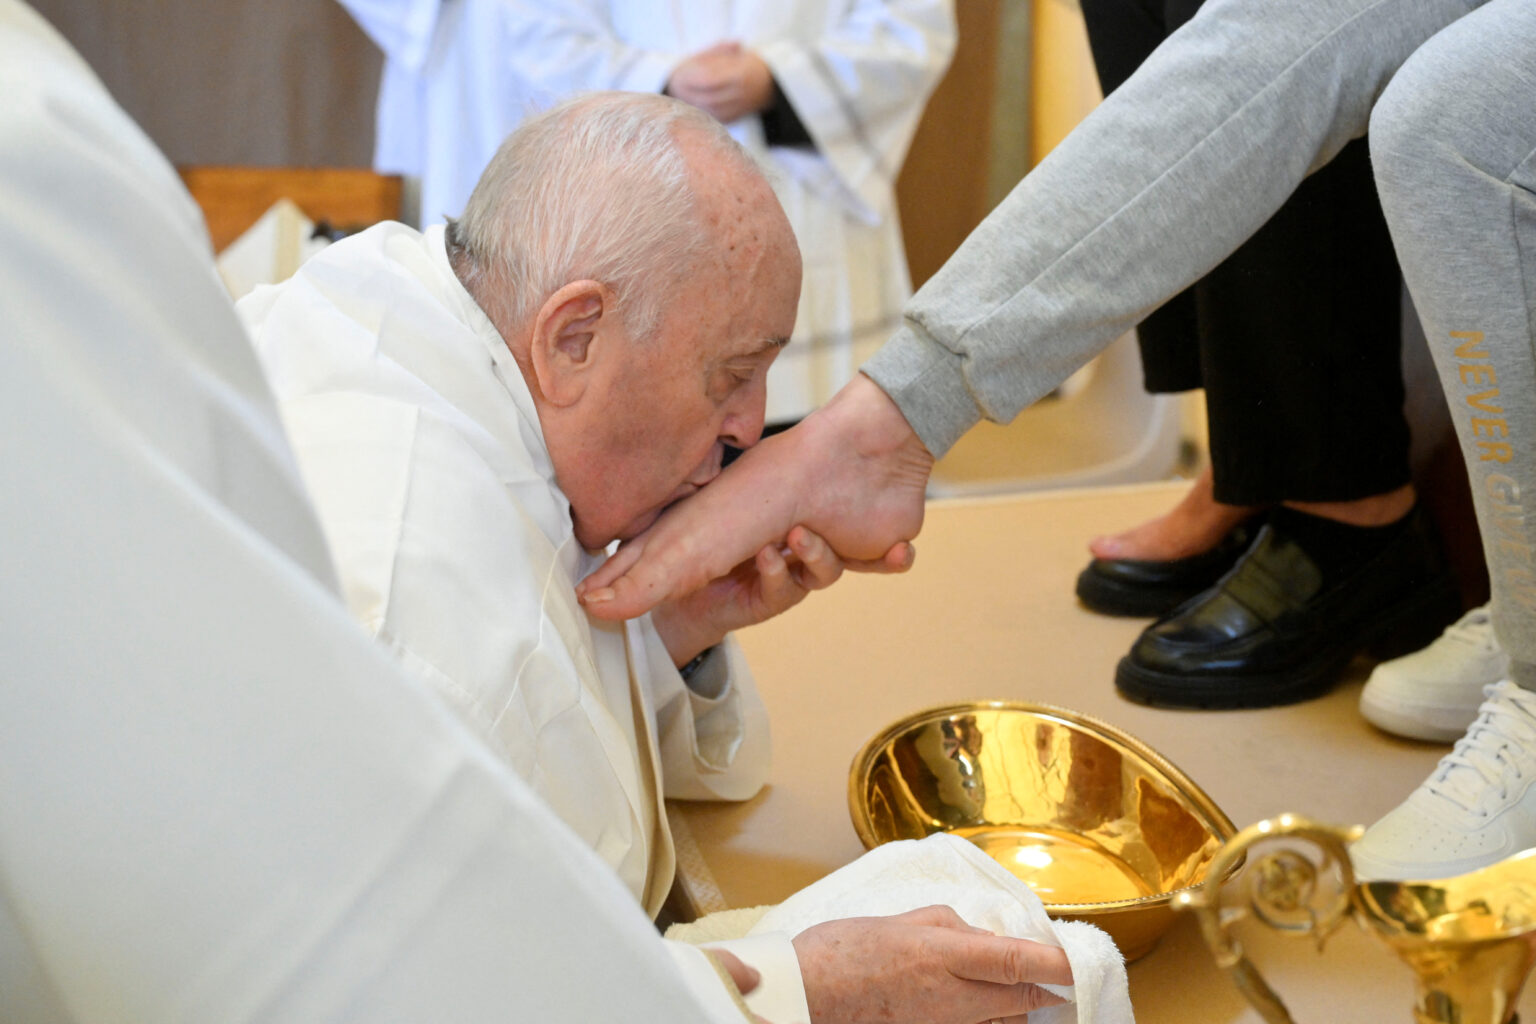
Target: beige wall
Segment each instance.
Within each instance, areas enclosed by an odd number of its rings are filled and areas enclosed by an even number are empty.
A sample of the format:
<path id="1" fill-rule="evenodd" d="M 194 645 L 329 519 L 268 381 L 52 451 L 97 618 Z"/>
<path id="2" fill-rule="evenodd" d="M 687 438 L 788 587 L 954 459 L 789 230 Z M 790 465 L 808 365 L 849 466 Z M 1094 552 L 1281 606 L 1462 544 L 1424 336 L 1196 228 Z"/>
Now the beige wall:
<path id="1" fill-rule="evenodd" d="M 330 0 L 28 0 L 82 53 L 117 99 L 174 162 L 367 166 L 371 155 L 373 106 L 381 58 L 342 8 Z"/>
<path id="2" fill-rule="evenodd" d="M 1004 0 L 959 0 L 957 11 L 960 30 L 957 50 L 949 70 L 935 91 L 916 134 L 898 183 L 898 199 L 914 286 L 920 285 L 941 265 L 988 211 L 988 177 L 993 135 L 991 123 L 995 100 L 998 37 Z"/>
<path id="3" fill-rule="evenodd" d="M 1075 0 L 1033 0 L 1030 81 L 1032 99 L 1030 143 L 1031 166 L 1045 157 L 1102 99 L 1081 11 Z"/>
<path id="4" fill-rule="evenodd" d="M 954 61 L 931 100 L 898 183 L 898 197 L 914 284 L 921 285 L 949 256 L 1012 186 L 1096 105 L 1100 97 L 1080 11 L 1074 0 L 958 0 L 959 44 Z"/>

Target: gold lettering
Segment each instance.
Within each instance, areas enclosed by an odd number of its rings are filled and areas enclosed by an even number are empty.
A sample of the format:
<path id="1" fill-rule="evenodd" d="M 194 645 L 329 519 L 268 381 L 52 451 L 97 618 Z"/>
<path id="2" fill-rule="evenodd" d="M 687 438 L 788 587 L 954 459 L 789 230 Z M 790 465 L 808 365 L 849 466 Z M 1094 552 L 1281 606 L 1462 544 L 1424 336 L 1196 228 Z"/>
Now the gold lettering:
<path id="1" fill-rule="evenodd" d="M 1533 548 L 1528 538 L 1525 512 L 1520 503 L 1520 488 L 1516 479 L 1501 473 L 1489 473 L 1484 477 L 1481 485 L 1488 503 L 1480 512 L 1491 520 L 1491 534 L 1485 530 L 1484 538 L 1492 555 L 1490 570 L 1495 573 L 1502 600 L 1506 599 L 1536 614 L 1536 576 L 1532 570 Z M 1512 446 L 1504 442 L 1478 442 L 1483 461 L 1510 462 L 1512 457 Z M 1474 431 L 1482 432 L 1485 425 L 1497 425 L 1507 433 L 1503 420 L 1492 421 L 1473 418 Z"/>
<path id="2" fill-rule="evenodd" d="M 1487 476 L 1485 480 L 1485 492 L 1491 496 L 1512 503 L 1516 503 L 1513 507 L 1518 508 L 1520 493 L 1517 481 L 1507 475 L 1495 473 Z"/>
<path id="3" fill-rule="evenodd" d="M 1531 545 L 1522 542 L 1501 537 L 1496 544 L 1497 550 L 1503 553 L 1527 562 L 1531 561 Z"/>
<path id="4" fill-rule="evenodd" d="M 1501 553 L 1512 556 L 1522 562 L 1529 563 L 1531 559 L 1531 547 L 1527 541 L 1525 533 L 1524 510 L 1519 504 L 1496 500 L 1492 504 L 1493 524 L 1495 530 L 1494 547 Z"/>
<path id="5" fill-rule="evenodd" d="M 1497 380 L 1496 372 L 1491 365 L 1463 363 L 1458 368 L 1463 385 L 1470 387 L 1482 384 L 1494 384 Z"/>
<path id="6" fill-rule="evenodd" d="M 1536 580 L 1529 569 L 1524 567 L 1512 567 L 1504 572 L 1503 576 L 1507 590 L 1518 603 L 1532 610 L 1536 610 Z"/>
<path id="7" fill-rule="evenodd" d="M 1472 417 L 1471 422 L 1475 435 L 1507 437 L 1509 432 L 1506 419 L 1491 419 L 1476 417 Z"/>
<path id="8" fill-rule="evenodd" d="M 1467 405 L 1484 412 L 1499 414 L 1503 411 L 1501 406 L 1492 404 L 1490 400 L 1498 397 L 1501 392 L 1497 388 L 1490 390 L 1466 396 Z"/>
<path id="9" fill-rule="evenodd" d="M 1477 331 L 1451 331 L 1449 336 L 1453 339 L 1463 339 L 1463 343 L 1456 347 L 1455 354 L 1458 358 L 1467 359 L 1490 359 L 1487 351 L 1479 348 L 1484 338 L 1483 332 Z"/>

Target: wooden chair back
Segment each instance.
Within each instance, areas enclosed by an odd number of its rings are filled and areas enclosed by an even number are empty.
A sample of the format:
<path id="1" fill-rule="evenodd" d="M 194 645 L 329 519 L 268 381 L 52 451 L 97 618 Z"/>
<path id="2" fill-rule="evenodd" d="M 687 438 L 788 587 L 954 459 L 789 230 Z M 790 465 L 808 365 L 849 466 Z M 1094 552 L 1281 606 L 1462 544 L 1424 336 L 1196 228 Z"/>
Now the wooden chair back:
<path id="1" fill-rule="evenodd" d="M 281 197 L 292 201 L 312 220 L 347 232 L 401 216 L 402 182 L 399 176 L 380 174 L 369 169 L 325 167 L 275 167 L 196 165 L 178 168 L 184 183 L 202 209 L 216 253 L 221 251 L 254 223 Z"/>

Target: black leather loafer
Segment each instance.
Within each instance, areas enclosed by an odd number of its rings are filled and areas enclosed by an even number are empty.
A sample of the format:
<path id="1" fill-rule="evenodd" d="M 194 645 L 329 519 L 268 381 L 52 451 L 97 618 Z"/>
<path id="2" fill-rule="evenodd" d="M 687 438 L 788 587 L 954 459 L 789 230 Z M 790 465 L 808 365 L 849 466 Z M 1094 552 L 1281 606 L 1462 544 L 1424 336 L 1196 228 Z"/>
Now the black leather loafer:
<path id="1" fill-rule="evenodd" d="M 1320 569 L 1298 544 L 1267 523 L 1246 555 L 1216 585 L 1147 627 L 1117 669 L 1116 688 L 1129 699 L 1163 706 L 1217 708 L 1274 706 L 1313 697 L 1329 688 L 1354 656 L 1366 650 L 1382 659 L 1415 650 L 1432 640 L 1461 611 L 1455 585 L 1421 510 L 1415 509 L 1403 528 L 1382 551 L 1344 579 L 1325 587 Z"/>
<path id="2" fill-rule="evenodd" d="M 1079 599 L 1088 609 L 1104 614 L 1130 616 L 1159 616 L 1210 587 L 1228 571 L 1251 545 L 1262 519 L 1251 519 L 1233 528 L 1209 551 L 1183 559 L 1162 561 L 1127 559 L 1094 559 L 1078 576 L 1075 590 Z"/>

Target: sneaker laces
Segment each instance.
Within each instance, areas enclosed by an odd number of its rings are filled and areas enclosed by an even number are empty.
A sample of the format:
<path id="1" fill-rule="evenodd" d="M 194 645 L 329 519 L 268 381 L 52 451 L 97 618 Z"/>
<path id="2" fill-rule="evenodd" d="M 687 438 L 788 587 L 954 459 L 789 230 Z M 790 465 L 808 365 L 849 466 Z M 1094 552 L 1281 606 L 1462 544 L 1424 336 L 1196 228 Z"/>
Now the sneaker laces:
<path id="1" fill-rule="evenodd" d="M 1478 717 L 1450 753 L 1443 758 L 1422 789 L 1450 802 L 1456 809 L 1479 818 L 1487 818 L 1512 796 L 1512 784 L 1536 772 L 1536 694 L 1507 681 L 1487 686 Z"/>
<path id="2" fill-rule="evenodd" d="M 1494 633 L 1490 605 L 1484 605 L 1468 612 L 1457 621 L 1444 629 L 1443 637 L 1483 651 L 1492 651 L 1497 649 L 1498 643 Z"/>

